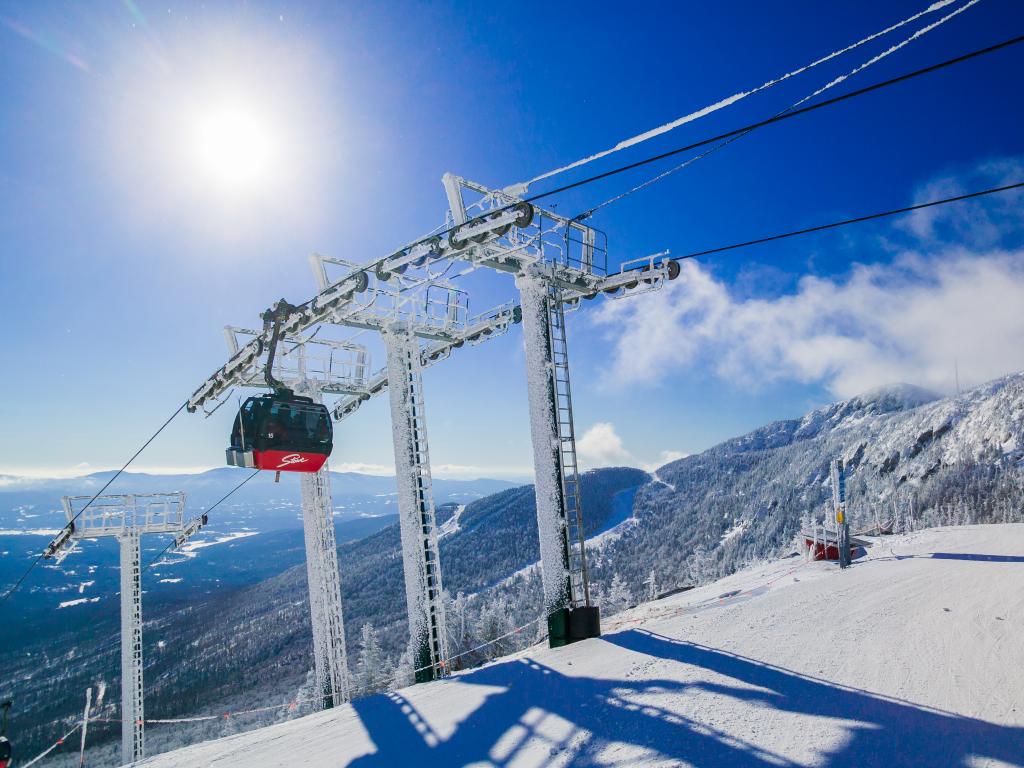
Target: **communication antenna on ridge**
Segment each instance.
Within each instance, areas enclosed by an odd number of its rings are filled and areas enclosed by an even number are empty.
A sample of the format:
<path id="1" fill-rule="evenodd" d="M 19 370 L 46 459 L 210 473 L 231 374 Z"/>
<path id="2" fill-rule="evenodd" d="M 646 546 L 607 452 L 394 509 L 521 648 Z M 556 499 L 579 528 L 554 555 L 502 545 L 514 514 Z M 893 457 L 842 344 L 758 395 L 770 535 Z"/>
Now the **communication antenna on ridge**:
<path id="1" fill-rule="evenodd" d="M 839 458 L 833 461 L 831 466 L 833 493 L 834 522 L 836 526 L 836 537 L 840 568 L 846 568 L 850 566 L 851 559 L 850 546 L 850 532 L 846 506 L 846 486 L 845 467 L 843 459 Z"/>

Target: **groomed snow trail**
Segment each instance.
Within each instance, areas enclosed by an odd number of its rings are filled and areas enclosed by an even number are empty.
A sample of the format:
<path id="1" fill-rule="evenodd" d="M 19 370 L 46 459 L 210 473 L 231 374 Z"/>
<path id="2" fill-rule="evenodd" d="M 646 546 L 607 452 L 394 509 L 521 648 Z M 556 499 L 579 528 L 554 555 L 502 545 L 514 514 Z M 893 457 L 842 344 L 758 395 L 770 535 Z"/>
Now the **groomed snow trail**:
<path id="1" fill-rule="evenodd" d="M 356 701 L 341 708 L 151 758 L 142 764 L 149 767 L 354 766 L 503 766 L 634 765 L 753 766 L 1024 766 L 1024 524 L 938 529 L 881 539 L 848 571 L 794 557 L 754 567 L 710 585 L 627 611 L 605 621 L 605 636 L 553 651 L 543 646 L 445 680 Z"/>

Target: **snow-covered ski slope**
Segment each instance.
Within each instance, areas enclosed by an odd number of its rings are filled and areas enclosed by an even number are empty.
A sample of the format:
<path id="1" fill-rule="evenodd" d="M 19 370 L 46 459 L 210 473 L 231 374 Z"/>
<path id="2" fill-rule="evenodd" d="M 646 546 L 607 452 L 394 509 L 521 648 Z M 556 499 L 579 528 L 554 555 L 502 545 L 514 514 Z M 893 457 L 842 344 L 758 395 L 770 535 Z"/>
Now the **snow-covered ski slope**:
<path id="1" fill-rule="evenodd" d="M 161 755 L 144 762 L 147 767 L 358 766 L 499 766 L 638 765 L 749 766 L 1024 766 L 1024 524 L 933 529 L 880 540 L 848 571 L 794 557 L 750 568 L 713 584 L 627 611 L 606 621 L 605 636 L 553 651 L 540 646 L 450 679 L 356 701 L 339 709 Z"/>

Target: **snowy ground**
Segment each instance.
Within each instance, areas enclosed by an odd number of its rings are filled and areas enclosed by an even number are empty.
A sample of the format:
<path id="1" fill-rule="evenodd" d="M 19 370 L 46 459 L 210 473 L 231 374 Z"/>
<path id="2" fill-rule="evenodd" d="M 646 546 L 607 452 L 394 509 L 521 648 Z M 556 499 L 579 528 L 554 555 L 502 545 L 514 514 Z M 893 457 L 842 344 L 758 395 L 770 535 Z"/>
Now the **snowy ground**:
<path id="1" fill-rule="evenodd" d="M 832 565 L 791 558 L 752 568 L 714 584 L 627 611 L 606 621 L 604 637 L 556 650 L 537 647 L 500 662 L 439 682 L 360 700 L 339 709 L 162 755 L 144 762 L 147 767 L 356 766 L 452 766 L 683 765 L 706 766 L 999 766 L 1024 764 L 1024 524 L 930 530 L 881 540 L 846 573 Z"/>

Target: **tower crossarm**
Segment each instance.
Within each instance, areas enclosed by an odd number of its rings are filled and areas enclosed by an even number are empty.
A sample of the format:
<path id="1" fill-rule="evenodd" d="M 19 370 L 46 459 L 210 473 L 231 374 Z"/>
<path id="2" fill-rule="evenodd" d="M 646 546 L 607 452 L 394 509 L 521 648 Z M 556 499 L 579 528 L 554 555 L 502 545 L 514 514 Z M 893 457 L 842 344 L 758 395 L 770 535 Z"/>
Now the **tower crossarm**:
<path id="1" fill-rule="evenodd" d="M 430 271 L 456 261 L 516 274 L 539 262 L 549 268 L 549 282 L 560 290 L 567 305 L 605 293 L 618 297 L 656 289 L 679 274 L 677 263 L 653 257 L 623 264 L 619 272 L 608 275 L 606 239 L 602 232 L 581 222 L 535 206 L 505 191 L 492 189 L 452 174 L 443 177 L 450 208 L 447 230 L 422 237 L 375 261 L 361 265 L 345 260 L 315 254 L 310 258 L 320 291 L 310 300 L 298 306 L 281 324 L 284 334 L 300 334 L 321 322 L 380 332 L 390 323 L 400 319 L 414 335 L 442 347 L 460 346 L 465 337 L 466 313 L 459 291 Z M 261 332 L 234 352 L 228 361 L 203 382 L 187 400 L 188 411 L 193 412 L 249 378 L 270 340 L 269 332 Z M 333 282 L 328 275 L 328 266 L 345 269 L 345 275 Z"/>
<path id="2" fill-rule="evenodd" d="M 113 537 L 123 536 L 130 529 L 136 529 L 141 533 L 156 533 L 179 534 L 186 528 L 184 517 L 185 494 L 181 492 L 140 494 L 87 496 L 64 496 L 62 502 L 68 523 L 46 549 L 46 556 L 50 557 L 70 543 L 84 538 Z"/>
<path id="3" fill-rule="evenodd" d="M 505 333 L 511 326 L 521 321 L 520 305 L 510 302 L 501 305 L 487 312 L 470 319 L 463 330 L 452 338 L 433 342 L 423 347 L 421 351 L 421 367 L 427 367 L 448 357 L 454 349 L 462 348 L 465 344 L 475 345 Z M 350 394 L 339 399 L 332 411 L 332 416 L 336 421 L 340 421 L 355 413 L 364 402 L 386 390 L 388 385 L 387 369 L 382 369 L 368 379 L 364 390 Z"/>
<path id="4" fill-rule="evenodd" d="M 466 298 L 462 291 L 433 279 L 400 278 L 397 272 L 387 272 L 380 269 L 384 259 L 353 269 L 349 262 L 314 255 L 314 271 L 320 284 L 325 284 L 326 264 L 340 265 L 351 270 L 340 279 L 329 284 L 310 300 L 296 308 L 282 323 L 283 334 L 296 338 L 314 326 L 324 323 L 344 326 L 360 330 L 382 331 L 388 323 L 398 319 L 408 323 L 414 336 L 432 341 L 456 340 L 466 321 Z M 235 345 L 229 360 L 202 383 L 188 399 L 187 408 L 191 413 L 212 401 L 218 401 L 225 392 L 235 386 L 245 386 L 259 368 L 260 360 L 270 341 L 270 331 L 257 332 L 245 345 Z"/>
<path id="5" fill-rule="evenodd" d="M 369 277 L 365 270 L 355 270 L 321 291 L 309 301 L 297 307 L 282 324 L 284 334 L 297 334 L 342 312 L 357 310 L 353 305 L 356 296 L 365 292 L 369 287 Z M 228 389 L 239 384 L 256 363 L 270 341 L 270 331 L 264 331 L 240 348 L 189 397 L 186 408 L 193 413 L 206 402 L 217 398 Z"/>
<path id="6" fill-rule="evenodd" d="M 450 218 L 454 225 L 447 236 L 448 257 L 499 271 L 520 274 L 533 265 L 545 267 L 549 283 L 559 290 L 567 304 L 604 293 L 618 297 L 656 289 L 679 274 L 679 265 L 665 258 L 666 253 L 624 262 L 617 273 L 607 274 L 607 241 L 604 233 L 583 223 L 582 217 L 569 218 L 535 206 L 502 190 L 492 190 L 483 185 L 449 173 L 442 177 L 450 207 Z M 515 211 L 521 215 L 509 225 L 506 219 Z"/>

